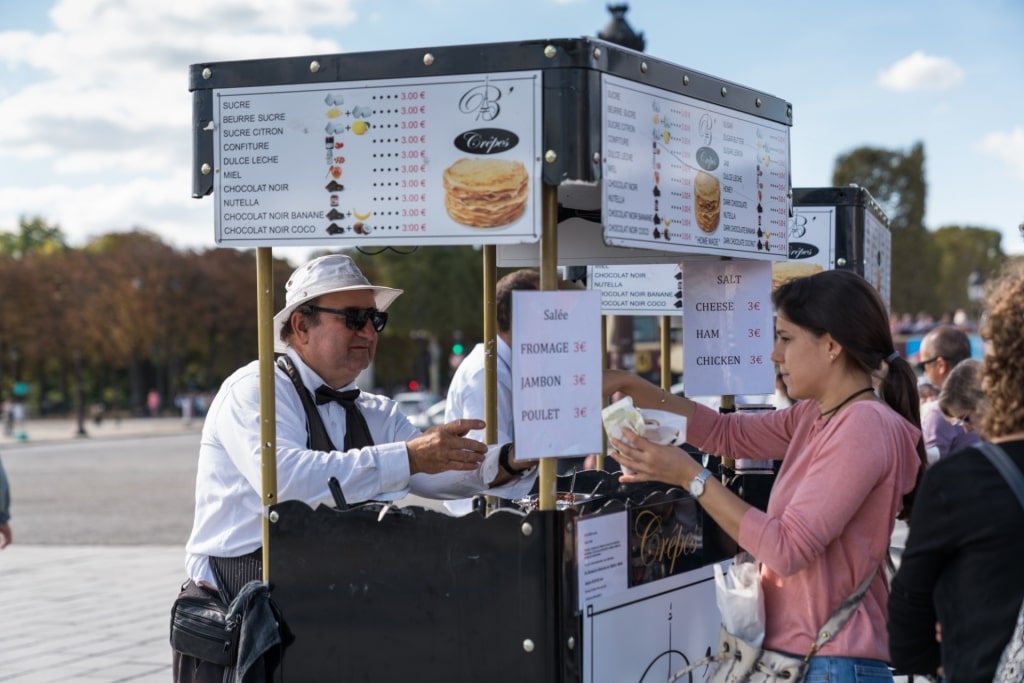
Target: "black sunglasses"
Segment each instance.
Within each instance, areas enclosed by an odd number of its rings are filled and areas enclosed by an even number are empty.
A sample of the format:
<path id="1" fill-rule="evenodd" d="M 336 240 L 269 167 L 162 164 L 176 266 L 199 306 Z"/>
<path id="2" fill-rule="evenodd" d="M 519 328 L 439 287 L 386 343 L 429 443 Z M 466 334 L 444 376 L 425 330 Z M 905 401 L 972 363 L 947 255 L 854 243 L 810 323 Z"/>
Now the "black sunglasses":
<path id="1" fill-rule="evenodd" d="M 312 311 L 328 313 L 343 317 L 346 327 L 353 331 L 359 331 L 363 329 L 367 322 L 371 323 L 375 331 L 379 333 L 383 330 L 388 319 L 388 313 L 372 308 L 350 308 L 340 309 L 330 308 L 309 304 L 308 308 Z"/>
<path id="2" fill-rule="evenodd" d="M 918 362 L 916 365 L 917 369 L 922 372 L 925 370 L 926 366 L 944 357 L 940 356 L 934 356 L 932 358 Z"/>

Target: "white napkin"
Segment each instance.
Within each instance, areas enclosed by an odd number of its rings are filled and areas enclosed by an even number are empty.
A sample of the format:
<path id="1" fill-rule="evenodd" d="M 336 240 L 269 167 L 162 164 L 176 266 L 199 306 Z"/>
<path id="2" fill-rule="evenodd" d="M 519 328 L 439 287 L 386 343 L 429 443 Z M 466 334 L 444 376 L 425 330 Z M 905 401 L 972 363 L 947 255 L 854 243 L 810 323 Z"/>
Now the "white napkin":
<path id="1" fill-rule="evenodd" d="M 730 633 L 756 647 L 760 647 L 764 638 L 765 611 L 758 563 L 749 561 L 741 561 L 737 558 L 729 568 L 728 573 L 724 574 L 720 563 L 714 565 L 716 588 L 716 600 L 720 613 L 722 626 Z"/>

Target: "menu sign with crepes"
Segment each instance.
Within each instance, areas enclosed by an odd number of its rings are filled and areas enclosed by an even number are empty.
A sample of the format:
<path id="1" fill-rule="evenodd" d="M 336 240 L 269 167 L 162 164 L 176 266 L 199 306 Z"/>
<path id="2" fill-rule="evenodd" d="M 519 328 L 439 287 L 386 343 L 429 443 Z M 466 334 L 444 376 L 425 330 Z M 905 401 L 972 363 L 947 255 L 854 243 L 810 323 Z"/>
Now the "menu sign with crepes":
<path id="1" fill-rule="evenodd" d="M 541 79 L 539 71 L 444 76 L 440 77 L 219 89 L 214 91 L 216 242 L 222 246 L 377 246 L 520 243 L 540 239 Z"/>
<path id="2" fill-rule="evenodd" d="M 604 241 L 609 245 L 771 260 L 786 259 L 790 195 L 789 129 L 786 125 L 605 74 L 602 79 L 603 205 Z"/>

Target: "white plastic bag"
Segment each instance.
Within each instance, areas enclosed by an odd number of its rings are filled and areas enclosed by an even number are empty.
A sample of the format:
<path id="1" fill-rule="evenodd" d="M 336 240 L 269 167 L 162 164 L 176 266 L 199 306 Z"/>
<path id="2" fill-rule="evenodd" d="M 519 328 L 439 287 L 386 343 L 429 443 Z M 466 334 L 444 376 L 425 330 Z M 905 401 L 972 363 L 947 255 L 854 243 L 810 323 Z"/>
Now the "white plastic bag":
<path id="1" fill-rule="evenodd" d="M 730 633 L 758 649 L 762 644 L 764 637 L 765 615 L 764 603 L 760 580 L 760 571 L 759 564 L 738 556 L 729 568 L 727 573 L 723 573 L 721 564 L 714 565 L 716 588 L 716 599 L 720 614 L 722 626 Z"/>

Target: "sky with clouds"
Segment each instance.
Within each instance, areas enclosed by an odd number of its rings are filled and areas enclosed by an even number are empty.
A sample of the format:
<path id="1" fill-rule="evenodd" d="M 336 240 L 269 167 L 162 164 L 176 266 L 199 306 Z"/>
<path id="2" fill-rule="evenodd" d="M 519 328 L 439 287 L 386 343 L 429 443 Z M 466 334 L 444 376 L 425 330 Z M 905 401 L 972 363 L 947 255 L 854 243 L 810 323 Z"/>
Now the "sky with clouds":
<path id="1" fill-rule="evenodd" d="M 597 35 L 610 19 L 604 0 L 241 0 L 153 2 L 144 0 L 0 0 L 0 230 L 13 231 L 23 215 L 58 224 L 75 247 L 102 233 L 143 227 L 182 249 L 214 247 L 213 198 L 191 198 L 191 95 L 188 91 L 188 68 L 193 63 Z M 1024 4 L 1018 0 L 864 0 L 856 2 L 732 0 L 726 3 L 693 3 L 676 0 L 632 0 L 626 20 L 647 39 L 646 51 L 655 57 L 780 97 L 794 104 L 794 124 L 791 134 L 792 181 L 795 187 L 829 186 L 835 157 L 863 145 L 905 151 L 918 141 L 924 143 L 928 189 L 925 226 L 968 225 L 1001 230 L 1006 253 L 1024 253 L 1024 242 L 1016 227 L 1024 221 L 1024 25 Z"/>

